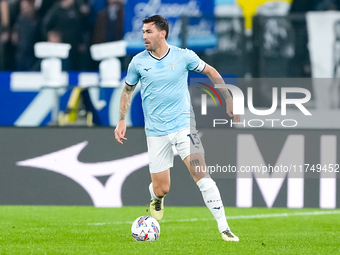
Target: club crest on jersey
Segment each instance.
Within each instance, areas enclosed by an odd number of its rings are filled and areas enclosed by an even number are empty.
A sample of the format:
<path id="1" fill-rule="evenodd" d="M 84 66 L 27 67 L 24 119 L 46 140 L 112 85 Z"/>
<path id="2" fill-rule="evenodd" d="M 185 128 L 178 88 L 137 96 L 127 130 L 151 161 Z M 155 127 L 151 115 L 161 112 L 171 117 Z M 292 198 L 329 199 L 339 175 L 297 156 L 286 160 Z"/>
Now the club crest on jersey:
<path id="1" fill-rule="evenodd" d="M 175 70 L 175 65 L 179 62 L 175 62 L 173 63 L 168 63 L 168 66 L 169 64 L 172 68 L 172 70 Z"/>

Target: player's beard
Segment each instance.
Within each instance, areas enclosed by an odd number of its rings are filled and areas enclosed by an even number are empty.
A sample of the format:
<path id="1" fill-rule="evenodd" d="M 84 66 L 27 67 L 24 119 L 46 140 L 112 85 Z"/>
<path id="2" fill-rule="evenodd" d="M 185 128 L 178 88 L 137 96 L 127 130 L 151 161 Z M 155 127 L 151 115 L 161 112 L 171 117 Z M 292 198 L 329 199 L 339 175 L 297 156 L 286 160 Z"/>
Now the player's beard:
<path id="1" fill-rule="evenodd" d="M 148 48 L 145 46 L 147 51 L 151 52 L 149 53 L 156 52 L 154 51 L 158 48 L 156 47 L 160 44 L 154 43 L 153 44 L 150 42 L 148 42 L 149 47 Z"/>
<path id="2" fill-rule="evenodd" d="M 152 48 L 152 44 L 151 46 L 150 42 L 148 46 L 150 47 L 146 47 L 146 50 L 150 52 L 151 53 L 155 50 L 153 46 Z"/>

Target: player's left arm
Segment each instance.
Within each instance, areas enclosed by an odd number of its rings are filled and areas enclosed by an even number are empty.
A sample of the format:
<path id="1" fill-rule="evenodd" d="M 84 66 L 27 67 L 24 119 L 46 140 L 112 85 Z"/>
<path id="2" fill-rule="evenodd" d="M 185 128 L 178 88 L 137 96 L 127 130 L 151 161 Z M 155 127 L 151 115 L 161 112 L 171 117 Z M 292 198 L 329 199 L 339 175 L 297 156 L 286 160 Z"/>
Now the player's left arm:
<path id="1" fill-rule="evenodd" d="M 233 122 L 236 123 L 240 122 L 240 115 L 234 115 L 233 112 L 233 99 L 230 94 L 227 88 L 218 88 L 218 89 L 221 93 L 225 99 L 226 103 L 227 110 L 227 114 L 231 117 L 233 117 Z M 208 76 L 209 78 L 213 83 L 214 84 L 225 84 L 224 80 L 223 79 L 217 70 L 213 67 L 207 64 L 206 65 L 204 69 L 201 73 L 202 73 Z"/>

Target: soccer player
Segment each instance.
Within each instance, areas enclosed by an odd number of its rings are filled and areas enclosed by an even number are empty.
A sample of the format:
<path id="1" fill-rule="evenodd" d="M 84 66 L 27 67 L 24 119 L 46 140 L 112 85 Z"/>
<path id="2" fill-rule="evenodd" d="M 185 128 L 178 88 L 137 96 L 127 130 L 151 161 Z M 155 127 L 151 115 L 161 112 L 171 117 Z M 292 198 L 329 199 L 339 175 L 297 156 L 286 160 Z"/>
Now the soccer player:
<path id="1" fill-rule="evenodd" d="M 158 220 L 162 220 L 164 209 L 164 198 L 170 187 L 170 169 L 173 165 L 174 155 L 172 149 L 174 145 L 191 174 L 201 192 L 205 203 L 212 213 L 217 222 L 222 238 L 227 241 L 240 241 L 231 231 L 226 220 L 224 208 L 221 200 L 220 193 L 215 183 L 210 177 L 208 173 L 195 171 L 195 166 L 205 167 L 204 152 L 200 139 L 197 134 L 187 83 L 188 71 L 194 71 L 202 73 L 208 76 L 214 84 L 224 83 L 219 73 L 212 67 L 202 61 L 193 51 L 172 46 L 167 44 L 169 29 L 167 20 L 158 14 L 143 20 L 143 37 L 146 50 L 136 55 L 129 64 L 125 87 L 122 93 L 120 105 L 120 119 L 115 130 L 115 139 L 123 145 L 123 140 L 128 140 L 125 136 L 126 130 L 125 117 L 131 104 L 132 93 L 137 83 L 141 82 L 141 89 L 142 103 L 145 120 L 145 128 L 147 139 L 150 172 L 152 181 L 149 187 L 151 198 L 150 208 L 151 216 Z M 240 122 L 240 115 L 233 115 L 233 100 L 227 89 L 220 89 L 226 101 L 228 115 L 234 118 L 234 122 Z M 191 147 L 192 142 L 195 146 Z"/>

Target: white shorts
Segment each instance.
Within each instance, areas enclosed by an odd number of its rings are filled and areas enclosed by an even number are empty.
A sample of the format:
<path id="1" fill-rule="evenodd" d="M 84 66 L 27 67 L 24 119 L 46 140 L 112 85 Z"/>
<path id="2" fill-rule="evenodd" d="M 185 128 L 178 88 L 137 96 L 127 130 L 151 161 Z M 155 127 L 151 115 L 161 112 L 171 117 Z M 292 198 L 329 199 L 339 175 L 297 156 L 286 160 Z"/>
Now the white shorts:
<path id="1" fill-rule="evenodd" d="M 147 139 L 149 162 L 149 167 L 150 173 L 158 173 L 166 170 L 173 167 L 173 162 L 175 153 L 177 156 L 176 149 L 182 160 L 183 160 L 189 155 L 199 153 L 204 155 L 204 149 L 202 145 L 201 141 L 197 133 L 196 129 L 187 127 L 176 132 L 163 136 L 148 136 Z M 173 150 L 173 146 L 175 147 Z"/>

